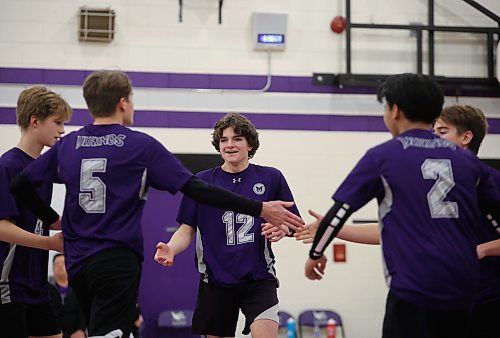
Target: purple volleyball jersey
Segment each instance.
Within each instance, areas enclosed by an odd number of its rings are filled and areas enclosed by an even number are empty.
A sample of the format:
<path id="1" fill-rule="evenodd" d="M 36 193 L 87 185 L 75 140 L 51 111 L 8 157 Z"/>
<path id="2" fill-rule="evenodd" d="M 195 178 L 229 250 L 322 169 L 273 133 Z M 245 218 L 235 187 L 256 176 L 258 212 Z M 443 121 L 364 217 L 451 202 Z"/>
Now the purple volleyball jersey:
<path id="1" fill-rule="evenodd" d="M 379 220 L 381 228 L 381 241 L 388 285 L 397 297 L 414 304 L 445 309 L 464 309 L 472 306 L 478 284 L 478 261 L 475 248 L 481 216 L 478 204 L 499 200 L 499 196 L 487 169 L 472 152 L 461 149 L 449 142 L 434 135 L 430 131 L 415 129 L 404 132 L 396 138 L 370 149 L 359 162 L 334 194 L 333 200 L 348 204 L 356 211 L 373 198 L 377 198 L 379 206 Z"/>
<path id="2" fill-rule="evenodd" d="M 500 301 L 500 256 L 491 256 L 489 257 L 485 257 L 479 261 L 480 275 L 479 290 L 476 302 L 481 304 Z M 486 225 L 480 228 L 478 234 L 479 243 L 483 243 L 495 240 L 500 239 L 500 226 L 494 227 L 489 222 L 485 221 Z M 488 167 L 491 176 L 495 182 L 495 183 L 499 192 L 500 190 L 500 172 L 494 168 Z"/>
<path id="3" fill-rule="evenodd" d="M 193 175 L 162 145 L 152 137 L 117 124 L 110 125 L 89 125 L 64 137 L 52 148 L 29 166 L 24 171 L 32 183 L 43 182 L 59 182 L 65 184 L 66 192 L 62 223 L 66 265 L 70 278 L 74 276 L 89 257 L 103 250 L 114 247 L 128 247 L 142 257 L 143 253 L 143 239 L 141 225 L 141 219 L 148 187 L 176 193 Z"/>
<path id="4" fill-rule="evenodd" d="M 204 281 L 221 286 L 235 286 L 242 285 L 250 281 L 277 279 L 274 266 L 275 260 L 271 247 L 271 243 L 261 234 L 261 224 L 265 222 L 261 217 L 257 218 L 227 210 L 219 209 L 200 204 L 184 195 L 177 217 L 178 222 L 197 228 L 195 263 L 199 272 L 203 275 Z M 220 167 L 209 169 L 196 174 L 202 180 L 250 198 L 262 201 L 280 200 L 287 201 L 293 201 L 293 196 L 284 177 L 280 171 L 274 168 L 250 164 L 246 169 L 238 173 L 231 173 L 223 171 Z M 300 215 L 295 205 L 290 209 L 294 214 Z"/>
<path id="5" fill-rule="evenodd" d="M 44 250 L 31 248 L 0 241 L 0 257 L 2 268 L 0 283 L 0 298 L 1 304 L 13 302 L 19 302 L 27 304 L 41 304 L 49 301 L 47 276 L 48 270 L 48 251 Z M 13 148 L 2 155 L 0 159 L 0 219 L 8 220 L 27 231 L 42 236 L 48 236 L 50 224 L 44 224 L 32 213 L 21 204 L 16 202 L 15 198 L 9 193 L 9 185 L 13 178 L 23 170 L 23 168 L 35 160 L 18 148 Z M 50 204 L 52 193 L 52 183 L 37 185 L 37 192 L 44 201 Z"/>

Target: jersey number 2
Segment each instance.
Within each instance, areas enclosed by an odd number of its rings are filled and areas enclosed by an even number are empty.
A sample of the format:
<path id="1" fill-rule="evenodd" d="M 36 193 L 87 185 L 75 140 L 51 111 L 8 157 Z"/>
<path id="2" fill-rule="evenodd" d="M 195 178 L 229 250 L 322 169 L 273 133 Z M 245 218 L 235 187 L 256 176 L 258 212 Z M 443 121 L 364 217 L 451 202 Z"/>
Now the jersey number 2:
<path id="1" fill-rule="evenodd" d="M 421 171 L 424 179 L 429 179 L 436 180 L 435 184 L 432 187 L 427 194 L 428 205 L 430 212 L 432 218 L 458 218 L 459 216 L 458 206 L 456 202 L 445 201 L 443 200 L 455 185 L 451 163 L 451 161 L 447 159 L 426 159 L 421 166 Z"/>
<path id="2" fill-rule="evenodd" d="M 107 159 L 105 158 L 94 158 L 92 159 L 82 159 L 81 165 L 80 182 L 79 205 L 84 209 L 86 213 L 105 213 L 106 209 L 106 187 L 103 181 L 98 177 L 93 176 L 94 173 L 106 173 Z"/>
<path id="3" fill-rule="evenodd" d="M 227 245 L 243 244 L 245 243 L 254 242 L 254 233 L 248 234 L 248 232 L 252 227 L 254 223 L 254 218 L 248 215 L 237 213 L 235 219 L 234 212 L 230 211 L 226 211 L 223 216 L 222 219 L 225 225 L 226 225 Z M 235 223 L 243 224 L 235 233 Z"/>

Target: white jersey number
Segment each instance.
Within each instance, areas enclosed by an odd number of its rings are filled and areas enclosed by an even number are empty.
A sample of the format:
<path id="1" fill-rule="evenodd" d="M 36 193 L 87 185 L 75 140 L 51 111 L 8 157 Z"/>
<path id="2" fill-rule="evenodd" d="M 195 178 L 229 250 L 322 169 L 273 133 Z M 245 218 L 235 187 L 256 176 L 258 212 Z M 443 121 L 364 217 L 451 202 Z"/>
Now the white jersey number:
<path id="1" fill-rule="evenodd" d="M 236 214 L 236 220 L 234 217 L 234 212 L 230 211 L 226 211 L 223 216 L 222 220 L 226 226 L 227 244 L 228 245 L 242 244 L 247 243 L 254 242 L 254 233 L 248 234 L 248 232 L 252 227 L 254 223 L 254 218 L 251 216 L 243 214 Z M 242 226 L 235 232 L 235 223 L 242 224 Z"/>
<path id="2" fill-rule="evenodd" d="M 84 209 L 86 213 L 105 213 L 106 209 L 106 187 L 103 181 L 98 177 L 93 176 L 94 173 L 106 173 L 107 159 L 105 158 L 95 158 L 93 159 L 82 159 L 81 165 L 80 182 L 79 205 Z"/>
<path id="3" fill-rule="evenodd" d="M 432 179 L 437 181 L 435 183 L 427 194 L 428 205 L 430 212 L 432 218 L 458 218 L 459 216 L 458 206 L 456 202 L 445 201 L 443 200 L 455 185 L 451 163 L 451 161 L 447 159 L 426 159 L 421 166 L 421 171 L 424 179 Z"/>

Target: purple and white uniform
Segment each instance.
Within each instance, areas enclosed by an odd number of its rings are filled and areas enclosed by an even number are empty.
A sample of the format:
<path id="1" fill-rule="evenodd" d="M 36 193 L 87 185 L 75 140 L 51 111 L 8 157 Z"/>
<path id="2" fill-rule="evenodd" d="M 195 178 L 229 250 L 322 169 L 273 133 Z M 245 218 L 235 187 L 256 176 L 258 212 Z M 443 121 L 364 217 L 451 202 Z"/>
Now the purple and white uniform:
<path id="1" fill-rule="evenodd" d="M 261 224 L 265 221 L 261 218 L 238 213 L 232 211 L 219 209 L 200 204 L 184 195 L 177 217 L 178 222 L 186 224 L 197 229 L 196 253 L 195 263 L 199 272 L 203 275 L 204 281 L 221 286 L 239 286 L 251 281 L 262 280 L 277 280 L 276 273 L 274 266 L 275 260 L 270 243 L 261 233 Z M 287 201 L 293 201 L 293 196 L 284 177 L 280 171 L 274 168 L 250 164 L 246 169 L 238 173 L 228 173 L 217 167 L 200 172 L 196 175 L 204 181 L 224 188 L 247 197 L 262 201 L 280 200 Z M 294 205 L 290 210 L 299 216 L 298 209 Z"/>
<path id="2" fill-rule="evenodd" d="M 491 256 L 489 257 L 485 257 L 479 261 L 480 274 L 479 289 L 476 301 L 477 304 L 483 304 L 493 302 L 500 302 L 500 256 Z M 478 236 L 478 244 L 500 239 L 500 224 L 495 227 L 485 220 L 486 225 L 480 227 L 477 234 Z M 493 168 L 488 167 L 491 175 L 496 185 L 499 192 L 500 192 L 500 172 Z"/>
<path id="3" fill-rule="evenodd" d="M 62 222 L 62 228 L 64 239 L 66 265 L 70 279 L 76 274 L 88 258 L 97 253 L 113 247 L 127 247 L 142 257 L 143 253 L 141 218 L 149 186 L 175 194 L 193 175 L 162 145 L 152 137 L 117 124 L 110 125 L 88 125 L 64 137 L 46 153 L 24 170 L 25 174 L 34 185 L 43 182 L 58 182 L 66 185 L 66 194 Z"/>
<path id="4" fill-rule="evenodd" d="M 411 303 L 437 309 L 468 309 L 474 301 L 479 279 L 478 262 L 475 248 L 482 215 L 479 207 L 498 203 L 500 198 L 487 169 L 472 153 L 434 135 L 429 131 L 416 129 L 404 132 L 396 138 L 370 149 L 358 163 L 333 196 L 333 200 L 343 204 L 345 209 L 357 210 L 373 198 L 377 198 L 379 206 L 379 221 L 381 228 L 381 241 L 388 285 L 396 297 Z M 312 249 L 320 251 L 325 248 Z"/>
<path id="5" fill-rule="evenodd" d="M 50 301 L 49 297 L 47 276 L 48 270 L 48 251 L 39 249 L 31 248 L 0 241 L 0 260 L 1 264 L 0 289 L 0 305 L 12 302 L 18 302 L 33 305 L 46 303 Z M 9 184 L 24 168 L 34 161 L 33 158 L 18 148 L 13 148 L 2 155 L 0 159 L 0 219 L 5 219 L 10 221 L 26 231 L 42 236 L 48 236 L 50 224 L 44 224 L 31 212 L 15 200 L 9 191 Z M 42 200 L 49 204 L 52 196 L 52 183 L 38 185 L 37 191 Z"/>

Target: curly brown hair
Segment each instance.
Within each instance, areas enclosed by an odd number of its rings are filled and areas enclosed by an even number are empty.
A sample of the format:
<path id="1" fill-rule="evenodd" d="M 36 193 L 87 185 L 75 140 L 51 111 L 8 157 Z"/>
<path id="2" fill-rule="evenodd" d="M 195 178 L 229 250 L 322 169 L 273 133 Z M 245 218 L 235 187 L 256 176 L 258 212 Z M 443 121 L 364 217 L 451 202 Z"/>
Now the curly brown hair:
<path id="1" fill-rule="evenodd" d="M 222 118 L 216 122 L 212 136 L 212 144 L 219 153 L 220 149 L 219 142 L 222 137 L 223 131 L 229 127 L 233 127 L 235 133 L 244 137 L 247 141 L 250 148 L 248 155 L 250 159 L 254 156 L 260 144 L 257 131 L 255 127 L 249 119 L 242 115 L 238 113 L 229 113 Z"/>
<path id="2" fill-rule="evenodd" d="M 25 130 L 29 127 L 31 118 L 34 116 L 43 121 L 50 116 L 57 115 L 66 121 L 70 119 L 72 115 L 72 109 L 66 101 L 58 94 L 43 86 L 33 86 L 22 91 L 17 100 L 16 113 L 16 120 L 21 130 Z"/>

